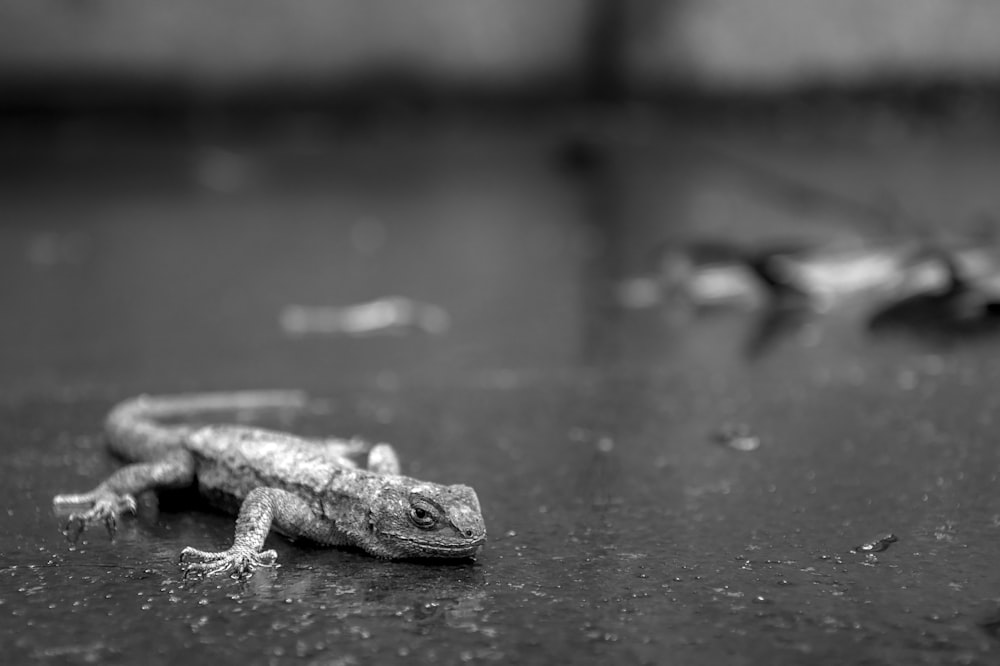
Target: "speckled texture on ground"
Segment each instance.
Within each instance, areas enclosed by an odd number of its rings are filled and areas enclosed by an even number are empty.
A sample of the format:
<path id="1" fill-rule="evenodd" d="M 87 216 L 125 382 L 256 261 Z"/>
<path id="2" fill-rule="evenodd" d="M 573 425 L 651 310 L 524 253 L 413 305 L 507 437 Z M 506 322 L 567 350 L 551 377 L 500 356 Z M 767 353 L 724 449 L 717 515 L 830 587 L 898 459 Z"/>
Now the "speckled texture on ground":
<path id="1" fill-rule="evenodd" d="M 1000 337 L 985 328 L 953 336 L 903 319 L 872 330 L 869 303 L 774 334 L 753 313 L 737 312 L 680 322 L 660 310 L 627 311 L 613 305 L 617 280 L 639 272 L 654 241 L 700 231 L 736 237 L 857 233 L 859 222 L 820 202 L 784 201 L 743 168 L 683 137 L 657 133 L 641 144 L 568 161 L 555 158 L 551 135 L 467 131 L 300 156 L 252 149 L 224 157 L 176 148 L 21 166 L 0 201 L 0 434 L 5 522 L 0 538 L 0 642 L 9 663 L 304 663 L 755 663 L 988 664 L 998 657 L 1000 457 L 995 441 Z M 326 409 L 262 423 L 307 434 L 359 435 L 396 444 L 408 475 L 477 488 L 491 537 L 476 563 L 438 566 L 378 561 L 354 552 L 314 549 L 272 537 L 282 566 L 248 580 L 183 581 L 175 557 L 184 546 L 217 547 L 231 538 L 232 518 L 171 500 L 146 499 L 112 544 L 99 530 L 69 548 L 49 507 L 53 494 L 86 489 L 117 465 L 105 452 L 99 429 L 105 411 L 131 393 L 300 386 L 328 400 Z M 1000 152 L 939 137 L 849 144 L 729 136 L 715 142 L 751 160 L 860 201 L 894 200 L 923 219 L 955 225 L 1000 211 L 995 185 Z M 287 304 L 350 304 L 395 293 L 442 306 L 451 317 L 449 331 L 359 338 L 287 337 L 278 316 Z M 727 424 L 750 427 L 760 446 L 745 452 L 721 445 L 716 434 Z M 889 532 L 899 539 L 880 553 L 851 552 Z"/>

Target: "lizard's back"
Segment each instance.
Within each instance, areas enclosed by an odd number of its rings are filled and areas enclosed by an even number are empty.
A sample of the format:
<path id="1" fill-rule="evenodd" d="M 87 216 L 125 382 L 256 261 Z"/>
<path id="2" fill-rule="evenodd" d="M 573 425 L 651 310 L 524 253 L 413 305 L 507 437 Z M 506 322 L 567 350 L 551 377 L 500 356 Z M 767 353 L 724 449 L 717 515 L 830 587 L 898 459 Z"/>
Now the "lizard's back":
<path id="1" fill-rule="evenodd" d="M 258 487 L 280 488 L 305 497 L 318 498 L 338 477 L 368 475 L 342 454 L 348 443 L 338 445 L 302 439 L 289 434 L 256 428 L 231 425 L 215 425 L 201 428 L 189 434 L 185 439 L 184 445 L 194 456 L 196 463 L 195 472 L 200 493 L 223 509 L 231 509 L 242 501 L 251 490 Z"/>

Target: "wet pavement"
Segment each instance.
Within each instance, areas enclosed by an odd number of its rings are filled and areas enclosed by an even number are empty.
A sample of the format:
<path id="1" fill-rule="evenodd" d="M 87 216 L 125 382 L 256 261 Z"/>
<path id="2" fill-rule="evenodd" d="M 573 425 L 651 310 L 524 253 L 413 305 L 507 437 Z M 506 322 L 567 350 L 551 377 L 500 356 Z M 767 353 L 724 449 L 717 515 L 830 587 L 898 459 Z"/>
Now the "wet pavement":
<path id="1" fill-rule="evenodd" d="M 582 144 L 558 129 L 519 131 L 462 127 L 292 146 L 90 145 L 40 156 L 27 147 L 7 154 L 0 203 L 0 436 L 5 463 L 0 491 L 7 513 L 0 541 L 0 635 L 7 663 L 705 663 L 989 664 L 999 657 L 1000 452 L 995 443 L 1000 332 L 986 314 L 971 321 L 904 299 L 863 296 L 822 312 L 797 311 L 790 318 L 763 307 L 678 308 L 655 297 L 637 306 L 621 293 L 638 276 L 657 280 L 656 246 L 704 237 L 734 243 L 809 243 L 916 234 L 920 224 L 962 232 L 1000 214 L 1000 143 L 936 135 L 842 138 L 680 132 L 661 127 Z M 316 549 L 272 536 L 281 566 L 248 579 L 184 580 L 175 560 L 183 546 L 220 547 L 232 537 L 232 519 L 176 498 L 143 498 L 138 517 L 123 524 L 114 543 L 97 529 L 68 545 L 50 508 L 53 494 L 86 490 L 118 465 L 105 451 L 99 427 L 109 406 L 132 394 L 264 387 L 308 388 L 323 407 L 292 417 L 261 414 L 257 422 L 306 434 L 356 435 L 394 443 L 410 476 L 477 488 L 491 538 L 474 564 L 385 563 L 350 551 Z M 287 313 L 370 304 L 386 298 L 434 308 L 433 327 L 412 314 L 371 330 L 288 327 Z"/>

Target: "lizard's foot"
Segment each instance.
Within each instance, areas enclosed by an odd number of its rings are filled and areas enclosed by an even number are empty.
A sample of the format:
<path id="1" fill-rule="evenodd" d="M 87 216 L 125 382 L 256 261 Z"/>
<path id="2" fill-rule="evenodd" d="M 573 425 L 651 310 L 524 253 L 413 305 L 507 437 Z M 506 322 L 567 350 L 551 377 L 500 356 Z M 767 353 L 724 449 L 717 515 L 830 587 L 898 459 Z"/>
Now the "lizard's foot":
<path id="1" fill-rule="evenodd" d="M 118 494 L 106 491 L 95 491 L 89 493 L 58 495 L 52 500 L 57 513 L 64 514 L 72 507 L 85 506 L 89 505 L 90 509 L 80 512 L 70 512 L 62 530 L 67 539 L 75 543 L 86 528 L 96 524 L 104 524 L 110 538 L 114 538 L 117 528 L 117 517 L 125 513 L 136 513 L 136 499 L 131 494 Z"/>
<path id="2" fill-rule="evenodd" d="M 271 567 L 275 565 L 277 554 L 275 550 L 257 551 L 244 547 L 234 546 L 228 550 L 220 552 L 207 552 L 188 547 L 182 551 L 179 559 L 186 576 L 194 574 L 201 575 L 212 575 L 222 573 L 229 573 L 235 577 L 250 576 L 257 567 Z"/>

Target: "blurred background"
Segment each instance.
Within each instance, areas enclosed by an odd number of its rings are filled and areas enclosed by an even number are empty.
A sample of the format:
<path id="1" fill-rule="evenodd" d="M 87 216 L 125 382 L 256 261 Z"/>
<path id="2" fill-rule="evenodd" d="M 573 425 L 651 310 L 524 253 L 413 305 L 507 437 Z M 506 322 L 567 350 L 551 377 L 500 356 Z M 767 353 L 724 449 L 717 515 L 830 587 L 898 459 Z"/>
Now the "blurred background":
<path id="1" fill-rule="evenodd" d="M 9 517 L 0 548 L 0 639 L 15 662 L 211 663 L 296 657 L 310 663 L 661 663 L 668 653 L 684 663 L 994 663 L 1000 649 L 996 567 L 1000 465 L 995 440 L 1000 325 L 1000 3 L 989 0 L 176 0 L 6 0 L 0 4 L 0 449 L 0 497 Z M 327 408 L 278 427 L 394 442 L 409 474 L 477 488 L 491 536 L 477 564 L 447 569 L 373 562 L 351 553 L 323 554 L 276 540 L 285 568 L 246 587 L 185 587 L 172 560 L 181 547 L 229 540 L 230 518 L 145 507 L 114 544 L 99 538 L 68 548 L 47 509 L 53 494 L 82 490 L 114 468 L 98 433 L 106 409 L 131 394 L 295 386 L 332 399 Z"/>
<path id="2" fill-rule="evenodd" d="M 546 340 L 565 352 L 567 335 L 597 355 L 616 336 L 592 324 L 615 309 L 621 280 L 654 270 L 650 247 L 686 236 L 770 245 L 810 243 L 899 224 L 981 226 L 997 209 L 991 181 L 1000 66 L 1000 7 L 991 1 L 651 0 L 428 0 L 417 5 L 379 0 L 331 2 L 119 2 L 100 0 L 9 1 L 0 8 L 0 160 L 8 299 L 3 390 L 48 389 L 75 383 L 146 385 L 148 373 L 121 368 L 122 350 L 147 342 L 134 364 L 170 357 L 171 385 L 198 374 L 178 360 L 204 355 L 178 339 L 224 349 L 233 360 L 217 363 L 216 384 L 229 385 L 256 347 L 280 333 L 275 316 L 285 305 L 365 302 L 399 293 L 438 304 L 454 317 L 450 357 L 484 358 L 483 367 L 530 366 L 555 355 Z M 315 369 L 308 344 L 284 344 L 266 354 L 294 380 Z M 533 338 L 521 322 L 532 307 L 567 315 L 562 332 Z M 625 285 L 633 304 L 659 299 L 641 284 Z M 323 351 L 340 365 L 370 366 L 335 347 Z M 64 362 L 54 362 L 51 344 L 87 350 Z M 125 318 L 145 332 L 137 336 L 107 322 Z M 165 332 L 159 318 L 183 321 L 185 333 Z M 31 294 L 19 270 L 54 282 L 27 281 L 46 294 Z M 483 333 L 520 330 L 520 347 L 508 336 Z M 213 307 L 228 314 L 208 323 Z"/>
<path id="3" fill-rule="evenodd" d="M 675 88 L 711 90 L 774 91 L 833 84 L 856 85 L 890 81 L 917 83 L 994 79 L 1000 51 L 995 35 L 999 9 L 987 0 L 864 1 L 722 0 L 554 0 L 543 5 L 525 0 L 433 0 L 409 6 L 387 0 L 277 3 L 264 0 L 172 3 L 57 0 L 34 2 L 13 0 L 4 4 L 0 52 L 9 104 L 17 85 L 63 103 L 108 97 L 126 99 L 159 92 L 166 100 L 179 92 L 215 96 L 264 87 L 323 97 L 351 89 L 380 88 L 457 94 L 526 95 L 555 98 L 598 88 L 605 94 L 651 95 Z"/>

